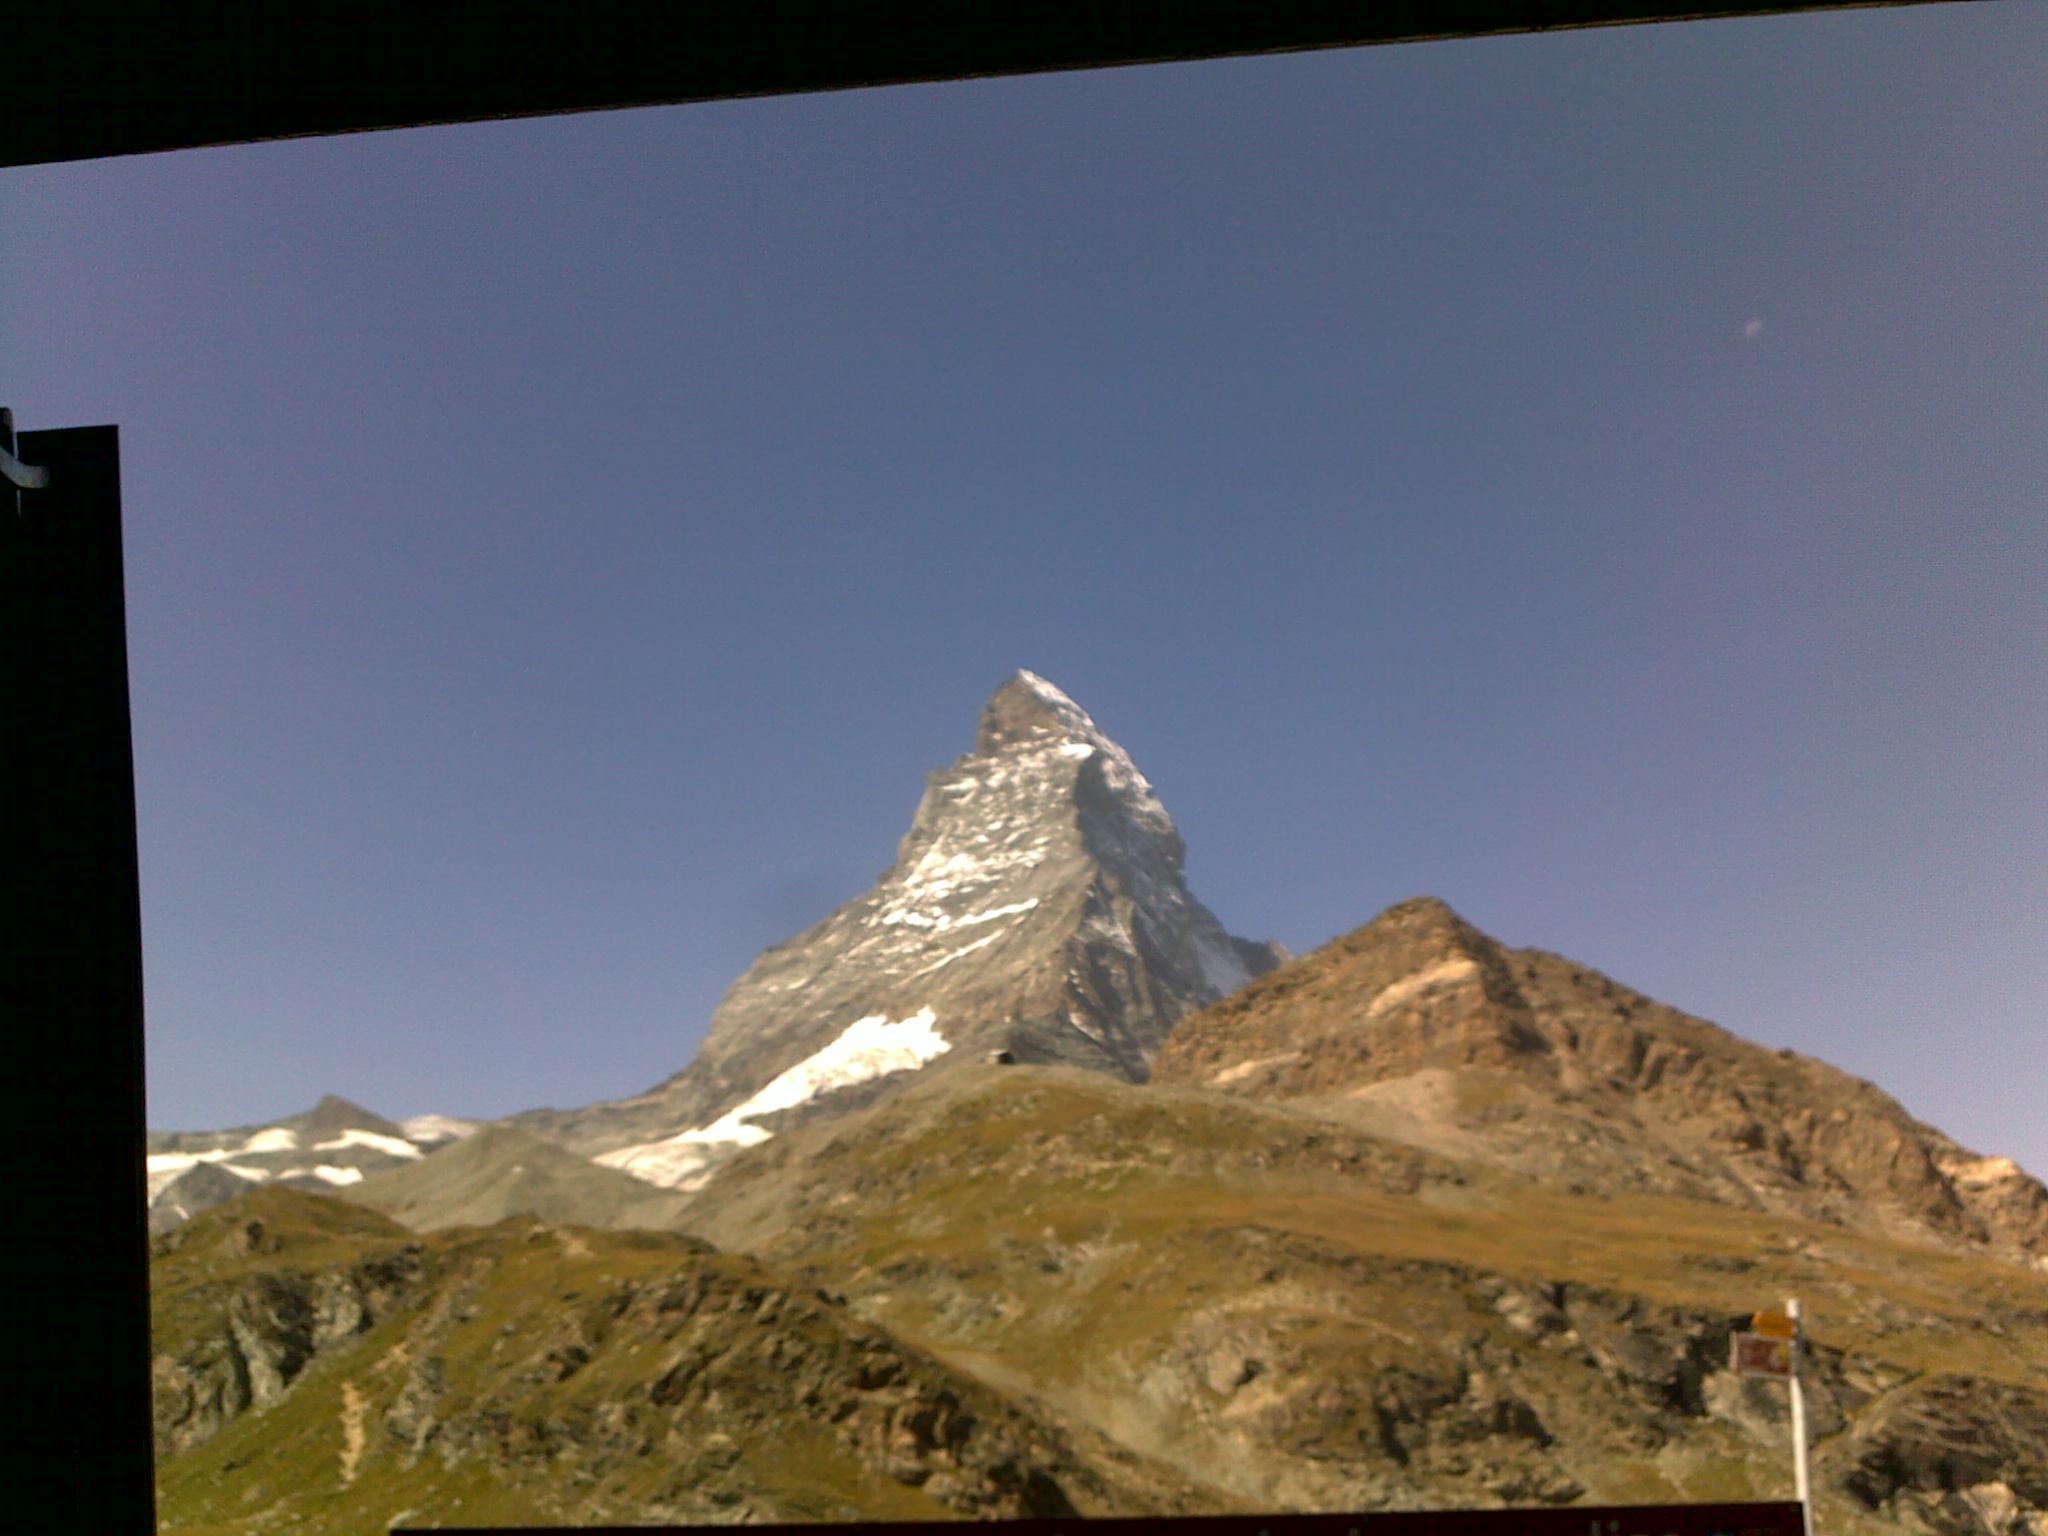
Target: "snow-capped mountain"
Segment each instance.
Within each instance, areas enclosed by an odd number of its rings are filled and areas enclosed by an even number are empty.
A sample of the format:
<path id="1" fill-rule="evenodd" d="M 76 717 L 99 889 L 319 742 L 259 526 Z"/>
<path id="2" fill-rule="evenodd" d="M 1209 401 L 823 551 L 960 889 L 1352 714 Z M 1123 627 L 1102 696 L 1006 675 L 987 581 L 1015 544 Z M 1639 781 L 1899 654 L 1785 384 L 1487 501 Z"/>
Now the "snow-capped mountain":
<path id="1" fill-rule="evenodd" d="M 197 1211 L 269 1182 L 328 1193 L 356 1184 L 370 1174 L 419 1159 L 424 1153 L 474 1130 L 474 1124 L 430 1115 L 397 1125 L 332 1094 L 309 1111 L 265 1125 L 210 1132 L 150 1133 L 146 1146 L 146 1182 L 151 1226 L 159 1230 L 179 1224 Z"/>
<path id="2" fill-rule="evenodd" d="M 518 1125 L 658 1184 L 694 1188 L 725 1155 L 761 1141 L 792 1119 L 855 1108 L 908 1073 L 1007 1052 L 1017 1061 L 1069 1063 L 1141 1082 L 1164 1035 L 1182 1015 L 1228 994 L 1281 959 L 1278 947 L 1232 938 L 1185 886 L 1183 841 L 1151 785 L 1126 753 L 1071 699 L 1043 678 L 1020 670 L 985 705 L 974 751 L 931 777 L 894 865 L 875 886 L 808 931 L 761 954 L 720 1003 L 699 1056 L 680 1074 L 635 1099 L 515 1117 Z"/>

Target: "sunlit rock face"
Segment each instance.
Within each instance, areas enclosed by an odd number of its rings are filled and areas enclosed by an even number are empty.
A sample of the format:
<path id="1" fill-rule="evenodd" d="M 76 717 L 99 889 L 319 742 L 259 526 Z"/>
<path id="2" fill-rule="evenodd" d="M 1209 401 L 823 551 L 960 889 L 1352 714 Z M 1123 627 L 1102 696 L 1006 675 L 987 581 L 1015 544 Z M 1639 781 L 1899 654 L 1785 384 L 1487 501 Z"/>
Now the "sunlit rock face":
<path id="1" fill-rule="evenodd" d="M 521 1125 L 653 1182 L 693 1188 L 726 1156 L 797 1119 L 859 1107 L 911 1074 L 1009 1053 L 1016 1062 L 1063 1062 L 1142 1082 L 1166 1033 L 1179 1018 L 1232 992 L 1281 958 L 1277 947 L 1234 939 L 1186 888 L 1182 839 L 1147 778 L 1076 703 L 1043 678 L 1021 670 L 999 688 L 983 709 L 974 751 L 931 777 L 893 866 L 874 887 L 804 933 L 761 954 L 720 1002 L 699 1057 L 675 1077 L 636 1099 L 519 1117 Z"/>
<path id="2" fill-rule="evenodd" d="M 2048 1272 L 2048 1189 L 2006 1158 L 1975 1155 L 1917 1119 L 1876 1087 L 1822 1062 L 1751 1043 L 1560 955 L 1502 945 L 1432 898 L 1409 900 L 1181 1024 L 1157 1056 L 1155 1083 L 1312 1107 L 1373 1133 L 1573 1187 L 1659 1192 L 1996 1252 Z"/>

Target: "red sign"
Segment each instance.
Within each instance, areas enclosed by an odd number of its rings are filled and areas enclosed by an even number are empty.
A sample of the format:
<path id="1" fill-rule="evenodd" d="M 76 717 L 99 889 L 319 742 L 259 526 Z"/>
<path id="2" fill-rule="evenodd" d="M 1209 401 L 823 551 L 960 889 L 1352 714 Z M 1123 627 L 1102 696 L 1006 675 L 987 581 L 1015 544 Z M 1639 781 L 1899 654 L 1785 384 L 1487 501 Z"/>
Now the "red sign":
<path id="1" fill-rule="evenodd" d="M 1731 1368 L 1740 1376 L 1759 1376 L 1788 1380 L 1792 1377 L 1791 1344 L 1789 1340 L 1753 1333 L 1735 1333 L 1731 1339 Z"/>

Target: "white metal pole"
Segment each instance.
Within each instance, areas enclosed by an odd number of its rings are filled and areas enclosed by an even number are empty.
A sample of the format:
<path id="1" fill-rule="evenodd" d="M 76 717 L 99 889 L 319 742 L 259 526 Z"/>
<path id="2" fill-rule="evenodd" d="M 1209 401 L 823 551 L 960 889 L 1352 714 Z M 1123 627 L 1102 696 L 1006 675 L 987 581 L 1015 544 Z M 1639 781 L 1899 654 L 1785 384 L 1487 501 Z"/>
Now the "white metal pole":
<path id="1" fill-rule="evenodd" d="M 1785 1310 L 1793 1325 L 1794 1336 L 1790 1351 L 1791 1365 L 1790 1390 L 1791 1424 L 1795 1458 L 1796 1494 L 1801 1507 L 1804 1536 L 1813 1536 L 1813 1519 L 1809 1479 L 1807 1439 L 1800 1373 L 1804 1351 L 1804 1333 L 1799 1300 L 1788 1297 Z"/>

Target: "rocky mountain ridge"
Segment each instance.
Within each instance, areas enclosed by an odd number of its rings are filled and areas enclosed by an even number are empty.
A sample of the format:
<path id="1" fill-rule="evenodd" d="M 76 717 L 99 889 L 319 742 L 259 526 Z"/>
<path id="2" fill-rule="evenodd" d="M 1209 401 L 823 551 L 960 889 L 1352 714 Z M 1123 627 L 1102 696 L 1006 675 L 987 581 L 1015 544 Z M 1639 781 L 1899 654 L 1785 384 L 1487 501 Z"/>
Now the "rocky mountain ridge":
<path id="1" fill-rule="evenodd" d="M 1975 1248 L 2048 1271 L 2048 1189 L 2008 1160 L 1970 1153 L 1872 1085 L 1813 1059 L 1757 1046 L 1556 954 L 1504 947 L 1431 898 L 1402 902 L 1358 930 L 1274 971 L 1178 1028 L 1158 1056 L 1158 1082 L 1301 1106 L 1388 1137 L 1581 1188 L 1664 1192 Z"/>

